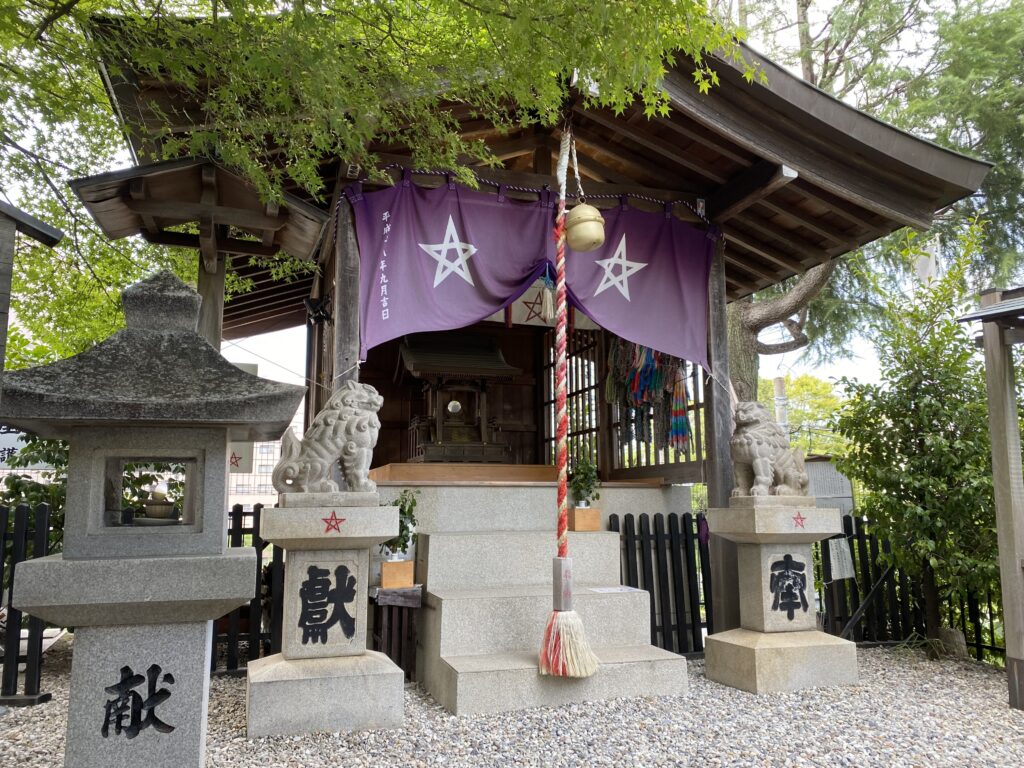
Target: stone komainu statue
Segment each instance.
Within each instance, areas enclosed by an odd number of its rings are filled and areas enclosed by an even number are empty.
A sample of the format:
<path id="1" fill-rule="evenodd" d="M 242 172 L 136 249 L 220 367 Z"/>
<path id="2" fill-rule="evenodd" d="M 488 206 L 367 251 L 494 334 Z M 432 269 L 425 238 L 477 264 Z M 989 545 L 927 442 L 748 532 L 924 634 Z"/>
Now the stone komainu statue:
<path id="1" fill-rule="evenodd" d="M 780 427 L 770 416 L 767 409 L 760 402 L 740 402 L 737 406 L 735 416 L 735 430 L 730 440 L 731 457 L 733 461 L 735 485 L 732 496 L 762 496 L 766 495 L 803 496 L 807 494 L 808 476 L 805 469 L 803 451 L 791 449 L 786 435 Z"/>
<path id="2" fill-rule="evenodd" d="M 338 460 L 348 491 L 373 492 L 377 486 L 368 476 L 373 450 L 377 442 L 380 423 L 377 414 L 384 401 L 373 387 L 353 381 L 345 381 L 316 416 L 311 426 L 300 441 L 290 429 L 283 436 L 281 458 L 273 470 L 272 481 L 277 492 L 335 492 L 339 490 L 337 485 L 331 478 L 331 465 Z"/>

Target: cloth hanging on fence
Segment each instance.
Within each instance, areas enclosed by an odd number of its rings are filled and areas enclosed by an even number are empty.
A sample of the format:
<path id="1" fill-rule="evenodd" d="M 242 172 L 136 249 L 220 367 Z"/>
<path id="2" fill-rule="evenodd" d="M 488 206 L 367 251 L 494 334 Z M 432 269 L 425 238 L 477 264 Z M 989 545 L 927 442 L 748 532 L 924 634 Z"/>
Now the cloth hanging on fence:
<path id="1" fill-rule="evenodd" d="M 606 401 L 620 406 L 619 433 L 620 442 L 635 441 L 650 444 L 658 451 L 670 448 L 685 452 L 689 441 L 690 429 L 688 417 L 689 401 L 686 383 L 686 363 L 679 358 L 615 337 L 610 347 L 607 366 L 608 370 L 604 388 Z"/>

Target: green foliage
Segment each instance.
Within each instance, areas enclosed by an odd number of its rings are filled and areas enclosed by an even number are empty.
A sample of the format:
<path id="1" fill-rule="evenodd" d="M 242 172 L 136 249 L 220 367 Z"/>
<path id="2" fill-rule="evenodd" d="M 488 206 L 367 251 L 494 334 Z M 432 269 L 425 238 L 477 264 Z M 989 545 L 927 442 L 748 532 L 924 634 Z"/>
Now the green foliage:
<path id="1" fill-rule="evenodd" d="M 51 552 L 59 552 L 62 546 L 67 483 L 68 453 L 67 445 L 64 441 L 40 438 L 33 435 L 24 435 L 19 439 L 25 444 L 7 461 L 10 466 L 16 468 L 26 468 L 42 465 L 50 468 L 41 472 L 41 481 L 34 479 L 29 475 L 12 473 L 5 476 L 0 492 L 0 504 L 13 508 L 23 503 L 33 507 L 43 503 L 49 504 L 51 509 L 51 528 L 49 545 Z"/>
<path id="2" fill-rule="evenodd" d="M 399 507 L 399 535 L 381 544 L 379 549 L 382 554 L 387 550 L 395 554 L 407 552 L 410 545 L 416 542 L 416 535 L 414 529 L 417 522 L 414 511 L 417 505 L 417 496 L 420 492 L 419 490 L 403 489 L 394 503 Z"/>
<path id="3" fill-rule="evenodd" d="M 599 500 L 600 496 L 596 489 L 599 484 L 598 470 L 588 453 L 583 453 L 575 461 L 569 487 L 574 501 L 577 506 L 587 505 L 592 500 Z"/>
<path id="4" fill-rule="evenodd" d="M 808 374 L 793 376 L 788 373 L 785 377 L 790 441 L 792 446 L 802 448 L 805 454 L 835 454 L 841 452 L 845 440 L 832 431 L 830 423 L 834 412 L 840 407 L 842 399 L 836 394 L 834 384 Z M 759 378 L 757 399 L 768 408 L 770 414 L 775 412 L 774 384 L 771 379 Z"/>
<path id="5" fill-rule="evenodd" d="M 956 240 L 952 233 L 966 220 L 981 219 L 987 221 L 980 255 L 972 265 L 973 281 L 981 287 L 1021 280 L 1021 255 L 1024 250 L 1024 99 L 1024 81 L 1021 64 L 1024 59 L 1024 0 L 969 0 L 937 12 L 935 48 L 923 75 L 909 80 L 904 98 L 891 103 L 885 115 L 943 145 L 996 163 L 982 184 L 981 193 L 961 201 L 944 229 L 947 248 L 955 249 Z"/>
<path id="6" fill-rule="evenodd" d="M 1024 51 L 1024 0 L 971 0 L 953 3 L 886 0 L 854 0 L 844 3 L 782 0 L 739 1 L 740 19 L 775 60 L 801 69 L 815 85 L 863 110 L 946 147 L 995 162 L 978 195 L 967 197 L 936 220 L 941 256 L 951 260 L 959 254 L 958 237 L 974 219 L 985 219 L 984 247 L 974 252 L 968 274 L 974 289 L 1021 280 L 1024 215 L 1024 85 L 1021 62 Z M 885 293 L 907 280 L 912 273 L 899 232 L 847 257 L 797 320 L 807 341 L 806 360 L 826 363 L 847 355 L 848 341 L 864 327 L 882 320 Z M 767 302 L 792 289 L 798 277 L 756 295 Z M 807 7 L 808 28 L 806 37 L 796 34 L 798 4 Z"/>
<path id="7" fill-rule="evenodd" d="M 986 395 L 982 367 L 967 329 L 955 319 L 965 309 L 964 276 L 979 244 L 980 232 L 972 227 L 961 241 L 961 253 L 943 278 L 916 291 L 912 300 L 897 294 L 888 296 L 884 318 L 872 330 L 881 365 L 882 385 L 843 380 L 847 398 L 836 415 L 834 429 L 848 441 L 848 450 L 838 462 L 839 470 L 864 487 L 859 510 L 870 519 L 878 535 L 895 543 L 891 555 L 884 555 L 909 574 L 921 576 L 929 565 L 939 583 L 952 593 L 962 595 L 969 590 L 987 590 L 999 581 Z M 911 237 L 906 248 L 912 254 L 921 252 L 919 243 Z"/>
<path id="8" fill-rule="evenodd" d="M 52 358 L 78 353 L 120 326 L 119 289 L 158 268 L 170 268 L 185 280 L 194 279 L 197 257 L 190 250 L 150 246 L 135 239 L 108 241 L 63 182 L 127 165 L 123 133 L 140 128 L 115 118 L 98 62 L 111 82 L 127 76 L 165 84 L 177 97 L 143 105 L 164 124 L 143 139 L 164 157 L 211 156 L 247 176 L 267 200 L 279 200 L 287 182 L 322 200 L 321 169 L 337 159 L 376 168 L 369 144 L 411 150 L 416 165 L 455 168 L 467 157 L 497 162 L 480 141 L 460 139 L 457 119 L 476 116 L 506 128 L 560 123 L 575 82 L 584 102 L 619 112 L 638 100 L 648 116 L 669 112 L 663 80 L 678 56 L 690 56 L 698 63 L 692 79 L 703 92 L 718 82 L 704 52 L 738 56 L 732 33 L 709 15 L 699 0 L 633 0 L 629 3 L 509 0 L 429 0 L 425 2 L 363 2 L 359 0 L 238 0 L 224 4 L 174 0 L 73 0 L 69 2 L 0 0 L 0 194 L 69 234 L 55 251 L 22 240 L 16 263 L 13 306 L 19 331 Z M 228 292 L 249 290 L 246 281 L 229 274 Z M 274 264 L 275 271 L 290 273 L 299 268 L 289 259 Z M 746 77 L 754 79 L 754 66 L 745 66 Z"/>

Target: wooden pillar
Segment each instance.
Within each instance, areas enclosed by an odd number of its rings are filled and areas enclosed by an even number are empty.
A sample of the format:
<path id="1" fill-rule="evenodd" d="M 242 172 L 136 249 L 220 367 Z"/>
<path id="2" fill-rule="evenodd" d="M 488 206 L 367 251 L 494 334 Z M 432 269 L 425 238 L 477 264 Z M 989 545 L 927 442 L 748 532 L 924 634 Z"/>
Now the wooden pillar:
<path id="1" fill-rule="evenodd" d="M 0 371 L 3 370 L 6 357 L 6 347 L 13 267 L 16 233 L 16 222 L 0 212 Z"/>
<path id="2" fill-rule="evenodd" d="M 1004 330 L 998 322 L 985 322 L 983 331 L 995 502 L 1009 696 L 1010 707 L 1024 710 L 1024 479 L 1022 472 L 1020 434 L 1011 348 L 1004 338 Z M 1002 292 L 994 291 L 981 295 L 982 309 L 1001 301 Z"/>
<path id="3" fill-rule="evenodd" d="M 6 347 L 14 260 L 16 244 L 16 233 L 20 232 L 42 244 L 51 247 L 56 246 L 64 236 L 63 232 L 0 200 L 0 373 L 4 369 L 6 358 Z"/>
<path id="4" fill-rule="evenodd" d="M 710 274 L 709 287 L 708 350 L 713 376 L 705 394 L 706 410 L 705 426 L 707 439 L 706 470 L 709 509 L 727 507 L 733 484 L 732 464 L 729 443 L 733 428 L 727 334 L 724 238 L 720 238 L 717 244 Z M 712 534 L 709 546 L 712 587 L 713 623 L 711 631 L 716 633 L 740 626 L 736 544 Z"/>
<path id="5" fill-rule="evenodd" d="M 358 380 L 359 344 L 359 281 L 360 277 L 358 248 L 351 205 L 343 195 L 339 200 L 337 228 L 335 241 L 333 310 L 334 316 L 334 369 L 332 391 L 344 380 Z"/>
<path id="6" fill-rule="evenodd" d="M 220 351 L 223 329 L 224 294 L 226 264 L 226 259 L 223 253 L 217 255 L 215 268 L 212 272 L 206 269 L 204 257 L 199 255 L 198 291 L 202 299 L 198 330 L 199 334 L 211 344 L 216 350 Z"/>

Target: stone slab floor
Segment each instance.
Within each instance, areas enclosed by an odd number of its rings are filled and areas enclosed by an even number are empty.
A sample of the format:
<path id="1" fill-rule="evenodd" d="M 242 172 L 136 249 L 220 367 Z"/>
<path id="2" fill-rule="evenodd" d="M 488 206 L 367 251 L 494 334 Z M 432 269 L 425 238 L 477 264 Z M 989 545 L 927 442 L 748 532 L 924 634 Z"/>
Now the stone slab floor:
<path id="1" fill-rule="evenodd" d="M 759 697 L 712 683 L 704 677 L 702 662 L 690 662 L 690 690 L 684 697 L 636 698 L 488 716 L 459 718 L 451 716 L 415 688 L 406 689 L 404 729 L 344 735 L 326 733 L 303 737 L 245 738 L 244 678 L 215 677 L 212 685 L 207 766 L 243 768 L 365 766 L 813 766 L 899 767 L 904 766 L 1024 766 L 1024 713 L 1007 708 L 1005 673 L 969 660 L 928 661 L 919 651 L 900 649 L 860 649 L 860 685 Z M 51 704 L 0 713 L 0 767 L 62 766 L 70 649 L 64 640 L 47 655 L 42 689 L 55 694 Z M 159 736 L 151 728 L 139 738 Z"/>

